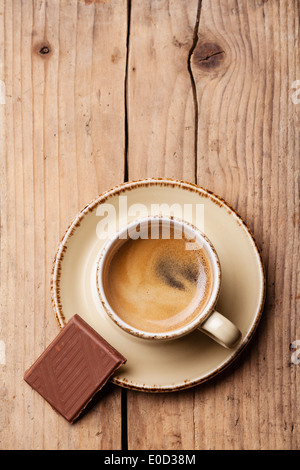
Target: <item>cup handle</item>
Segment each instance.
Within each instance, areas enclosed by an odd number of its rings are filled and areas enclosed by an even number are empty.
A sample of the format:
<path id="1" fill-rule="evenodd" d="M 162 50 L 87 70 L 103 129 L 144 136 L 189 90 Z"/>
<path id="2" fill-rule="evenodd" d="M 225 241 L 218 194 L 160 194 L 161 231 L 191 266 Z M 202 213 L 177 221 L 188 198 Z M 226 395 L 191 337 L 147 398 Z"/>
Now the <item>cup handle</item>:
<path id="1" fill-rule="evenodd" d="M 229 320 L 218 312 L 214 311 L 204 322 L 199 329 L 205 333 L 217 342 L 226 348 L 230 349 L 235 347 L 241 338 L 242 335 L 239 329 Z"/>

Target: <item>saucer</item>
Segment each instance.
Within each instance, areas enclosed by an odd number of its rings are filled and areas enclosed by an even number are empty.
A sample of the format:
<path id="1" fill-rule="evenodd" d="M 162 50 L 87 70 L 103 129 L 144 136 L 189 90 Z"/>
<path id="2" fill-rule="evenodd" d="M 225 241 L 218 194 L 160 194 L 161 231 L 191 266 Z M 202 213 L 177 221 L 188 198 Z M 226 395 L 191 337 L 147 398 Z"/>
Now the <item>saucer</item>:
<path id="1" fill-rule="evenodd" d="M 54 260 L 51 284 L 51 298 L 59 326 L 63 327 L 76 312 L 128 360 L 110 380 L 120 386 L 141 391 L 156 392 L 174 391 L 194 386 L 208 380 L 226 368 L 240 353 L 250 341 L 261 317 L 265 295 L 265 277 L 261 257 L 253 236 L 238 214 L 221 199 L 210 192 L 193 184 L 176 180 L 162 179 L 147 179 L 124 183 L 104 193 L 89 203 L 75 218 L 67 230 L 60 244 Z M 242 339 L 236 348 L 230 350 L 221 346 L 199 330 L 195 330 L 186 336 L 169 341 L 159 340 L 153 341 L 133 336 L 119 328 L 109 317 L 103 307 L 98 294 L 96 279 L 97 262 L 105 244 L 115 231 L 145 214 L 145 209 L 149 215 L 162 215 L 169 216 L 168 207 L 173 207 L 172 215 L 179 218 L 188 213 L 194 226 L 200 223 L 194 212 L 185 212 L 185 208 L 197 206 L 202 208 L 204 226 L 199 227 L 212 242 L 219 256 L 222 273 L 222 285 L 216 309 L 233 322 L 242 331 Z M 118 228 L 114 223 L 116 215 Z M 105 217 L 106 225 L 102 223 Z"/>

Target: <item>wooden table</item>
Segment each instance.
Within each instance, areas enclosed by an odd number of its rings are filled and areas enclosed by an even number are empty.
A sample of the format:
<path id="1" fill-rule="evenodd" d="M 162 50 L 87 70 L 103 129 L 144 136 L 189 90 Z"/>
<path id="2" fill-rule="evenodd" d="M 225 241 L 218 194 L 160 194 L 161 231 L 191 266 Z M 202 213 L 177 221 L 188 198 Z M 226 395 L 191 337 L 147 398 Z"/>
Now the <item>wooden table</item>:
<path id="1" fill-rule="evenodd" d="M 295 0 L 0 0 L 0 112 L 1 200 L 0 449 L 122 449 L 284 449 L 299 449 L 299 356 L 300 338 L 299 305 L 299 128 L 300 94 L 299 26 L 300 2 Z M 197 183 L 224 198 L 243 218 L 253 232 L 261 249 L 268 277 L 266 304 L 261 322 L 253 340 L 233 365 L 219 376 L 200 386 L 179 393 L 151 394 L 127 391 L 111 384 L 100 401 L 73 426 L 64 421 L 48 404 L 23 381 L 23 374 L 59 331 L 51 306 L 50 289 L 51 264 L 59 241 L 75 214 L 98 194 L 121 182 L 145 177 L 169 177 Z"/>

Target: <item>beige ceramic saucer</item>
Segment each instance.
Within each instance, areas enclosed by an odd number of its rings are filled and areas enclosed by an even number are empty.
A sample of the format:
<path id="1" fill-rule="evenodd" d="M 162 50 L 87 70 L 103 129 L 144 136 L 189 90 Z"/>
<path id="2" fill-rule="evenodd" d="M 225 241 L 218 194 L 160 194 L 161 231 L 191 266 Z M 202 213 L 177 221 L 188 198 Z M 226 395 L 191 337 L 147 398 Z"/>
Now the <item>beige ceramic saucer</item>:
<path id="1" fill-rule="evenodd" d="M 54 261 L 51 288 L 53 306 L 61 328 L 76 312 L 86 321 L 122 354 L 127 358 L 127 363 L 118 370 L 111 380 L 118 385 L 142 391 L 160 392 L 177 390 L 190 387 L 210 379 L 230 364 L 248 343 L 254 332 L 260 319 L 265 295 L 265 280 L 262 261 L 254 240 L 241 218 L 223 201 L 208 191 L 189 183 L 165 179 L 147 179 L 147 180 L 125 183 L 106 192 L 86 206 L 72 222 L 61 242 Z M 119 213 L 119 196 L 127 196 L 127 207 L 139 202 L 148 208 L 149 215 L 153 215 L 153 204 L 176 205 L 183 208 L 185 204 L 204 204 L 204 231 L 215 247 L 219 255 L 223 277 L 220 295 L 216 308 L 231 320 L 242 332 L 242 342 L 233 350 L 225 349 L 198 330 L 178 339 L 167 341 L 150 341 L 132 336 L 115 325 L 105 312 L 98 295 L 96 283 L 97 260 L 106 241 L 97 237 L 96 229 L 100 218 L 96 213 L 99 204 L 108 203 L 114 205 L 117 216 L 120 215 L 120 227 L 125 225 L 127 214 Z M 126 222 L 131 222 L 136 217 L 128 217 Z"/>

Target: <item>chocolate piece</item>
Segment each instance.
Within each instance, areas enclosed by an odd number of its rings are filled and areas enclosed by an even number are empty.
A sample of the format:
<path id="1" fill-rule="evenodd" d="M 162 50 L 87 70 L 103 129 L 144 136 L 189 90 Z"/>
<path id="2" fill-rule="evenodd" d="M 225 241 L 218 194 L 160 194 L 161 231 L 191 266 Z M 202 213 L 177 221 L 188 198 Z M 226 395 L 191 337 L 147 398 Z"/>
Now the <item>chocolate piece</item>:
<path id="1" fill-rule="evenodd" d="M 71 423 L 77 418 L 92 398 L 105 384 L 117 368 L 126 362 L 125 358 L 108 343 L 78 315 L 74 315 L 67 324 L 31 367 L 25 372 L 24 379 L 31 387 L 37 391 L 62 415 Z"/>

